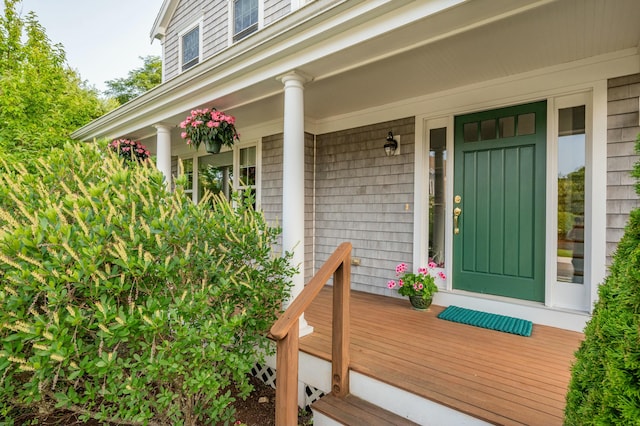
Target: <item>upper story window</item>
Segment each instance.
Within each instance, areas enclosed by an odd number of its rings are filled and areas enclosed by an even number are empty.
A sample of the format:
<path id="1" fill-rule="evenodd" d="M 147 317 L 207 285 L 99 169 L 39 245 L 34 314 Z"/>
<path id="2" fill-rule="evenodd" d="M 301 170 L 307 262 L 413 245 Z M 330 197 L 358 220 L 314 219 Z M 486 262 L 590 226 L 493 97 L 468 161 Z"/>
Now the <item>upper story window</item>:
<path id="1" fill-rule="evenodd" d="M 200 62 L 201 52 L 201 25 L 199 23 L 194 26 L 188 28 L 180 34 L 180 50 L 181 70 L 184 71 L 194 66 Z"/>
<path id="2" fill-rule="evenodd" d="M 258 30 L 259 14 L 259 0 L 233 0 L 233 42 L 238 41 Z"/>

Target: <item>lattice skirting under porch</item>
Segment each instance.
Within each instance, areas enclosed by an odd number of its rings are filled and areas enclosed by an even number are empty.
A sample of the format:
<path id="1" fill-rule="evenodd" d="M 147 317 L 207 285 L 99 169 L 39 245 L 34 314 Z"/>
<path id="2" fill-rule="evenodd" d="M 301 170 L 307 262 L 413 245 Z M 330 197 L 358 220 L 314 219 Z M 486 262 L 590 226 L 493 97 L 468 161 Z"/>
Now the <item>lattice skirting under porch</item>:
<path id="1" fill-rule="evenodd" d="M 270 367 L 257 364 L 252 369 L 251 374 L 260 379 L 264 383 L 275 389 L 276 387 L 276 371 Z M 307 384 L 305 384 L 305 407 L 310 405 L 325 395 L 323 391 Z"/>

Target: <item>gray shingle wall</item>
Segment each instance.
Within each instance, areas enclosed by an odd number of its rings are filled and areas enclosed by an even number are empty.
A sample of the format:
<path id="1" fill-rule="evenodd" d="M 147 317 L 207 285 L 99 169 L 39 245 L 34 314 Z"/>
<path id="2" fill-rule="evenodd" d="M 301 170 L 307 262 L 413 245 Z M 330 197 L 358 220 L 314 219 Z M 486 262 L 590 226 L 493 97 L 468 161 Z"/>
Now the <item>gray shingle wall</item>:
<path id="1" fill-rule="evenodd" d="M 315 243 L 314 230 L 315 226 L 314 219 L 314 199 L 315 195 L 314 178 L 315 136 L 307 133 L 305 135 L 305 227 L 305 278 L 307 282 L 314 275 L 314 241 Z"/>
<path id="2" fill-rule="evenodd" d="M 352 257 L 361 259 L 361 266 L 352 266 L 352 289 L 380 294 L 391 294 L 386 287 L 387 280 L 394 277 L 396 263 L 412 261 L 413 246 L 414 132 L 414 117 L 316 136 L 316 237 L 315 268 L 319 268 L 341 242 L 348 241 L 353 244 Z M 401 155 L 386 158 L 383 148 L 387 134 L 391 130 L 396 135 L 401 135 Z"/>
<path id="3" fill-rule="evenodd" d="M 634 165 L 640 158 L 635 151 L 635 140 L 640 132 L 639 117 L 640 74 L 627 76 L 608 80 L 608 89 L 607 180 L 607 265 L 611 264 L 613 254 L 622 235 L 631 210 L 640 207 L 640 200 L 634 189 L 635 180 L 630 173 Z"/>
<path id="4" fill-rule="evenodd" d="M 203 26 L 203 60 L 214 55 L 228 46 L 228 42 L 229 20 L 227 2 L 226 0 L 217 0 L 219 1 L 208 2 L 205 10 Z"/>
<path id="5" fill-rule="evenodd" d="M 291 12 L 291 0 L 265 0 L 264 5 L 264 26 L 266 26 L 286 15 Z"/>
<path id="6" fill-rule="evenodd" d="M 271 225 L 282 227 L 282 201 L 283 179 L 282 169 L 283 151 L 283 138 L 281 134 L 266 137 L 262 138 L 262 160 L 261 207 L 266 219 Z M 305 273 L 305 280 L 308 281 L 313 275 L 313 183 L 314 136 L 309 134 L 305 134 L 305 263 L 304 267 Z M 281 237 L 278 241 L 277 251 L 281 251 Z"/>
<path id="7" fill-rule="evenodd" d="M 171 159 L 171 190 L 175 190 L 175 186 L 176 180 L 178 176 L 179 166 L 179 157 L 177 156 L 172 156 Z"/>
<path id="8" fill-rule="evenodd" d="M 168 80 L 180 74 L 179 63 L 179 33 L 199 19 L 203 17 L 202 52 L 202 59 L 204 60 L 214 55 L 228 46 L 229 36 L 229 0 L 181 0 L 169 24 L 166 32 L 164 57 L 165 69 L 165 80 Z M 264 0 L 264 26 L 271 24 L 291 12 L 291 0 Z"/>
<path id="9" fill-rule="evenodd" d="M 202 61 L 227 47 L 228 41 L 228 0 L 181 0 L 168 26 L 165 41 L 165 81 L 180 74 L 179 45 L 180 41 L 179 36 L 180 32 L 202 18 L 203 22 L 202 29 Z"/>
<path id="10" fill-rule="evenodd" d="M 261 187 L 261 196 L 260 205 L 267 221 L 273 226 L 282 226 L 282 191 L 283 179 L 282 166 L 283 144 L 282 134 L 262 138 Z M 279 239 L 279 246 L 278 250 L 281 250 L 281 239 Z"/>

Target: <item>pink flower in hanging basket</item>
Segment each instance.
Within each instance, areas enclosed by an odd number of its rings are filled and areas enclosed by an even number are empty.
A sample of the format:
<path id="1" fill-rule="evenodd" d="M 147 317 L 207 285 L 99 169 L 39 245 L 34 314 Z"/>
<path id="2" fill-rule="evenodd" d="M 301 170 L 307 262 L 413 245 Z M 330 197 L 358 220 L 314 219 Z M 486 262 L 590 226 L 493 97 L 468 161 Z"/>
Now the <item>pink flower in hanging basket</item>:
<path id="1" fill-rule="evenodd" d="M 185 130 L 181 134 L 181 138 L 185 140 L 188 145 L 193 145 L 197 150 L 202 142 L 215 143 L 230 147 L 239 139 L 239 135 L 235 127 L 235 117 L 228 115 L 223 112 L 213 109 L 206 108 L 192 110 L 190 114 L 180 124 L 180 128 Z"/>

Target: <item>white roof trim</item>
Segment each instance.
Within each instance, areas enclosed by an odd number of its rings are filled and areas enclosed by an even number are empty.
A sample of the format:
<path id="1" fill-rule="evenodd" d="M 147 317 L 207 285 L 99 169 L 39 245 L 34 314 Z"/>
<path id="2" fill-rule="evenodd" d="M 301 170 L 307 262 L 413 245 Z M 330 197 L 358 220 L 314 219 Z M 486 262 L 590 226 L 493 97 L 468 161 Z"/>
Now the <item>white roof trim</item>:
<path id="1" fill-rule="evenodd" d="M 169 22 L 173 15 L 179 3 L 179 0 L 164 0 L 162 5 L 151 29 L 150 33 L 151 43 L 155 39 L 163 39 L 166 33 Z"/>

